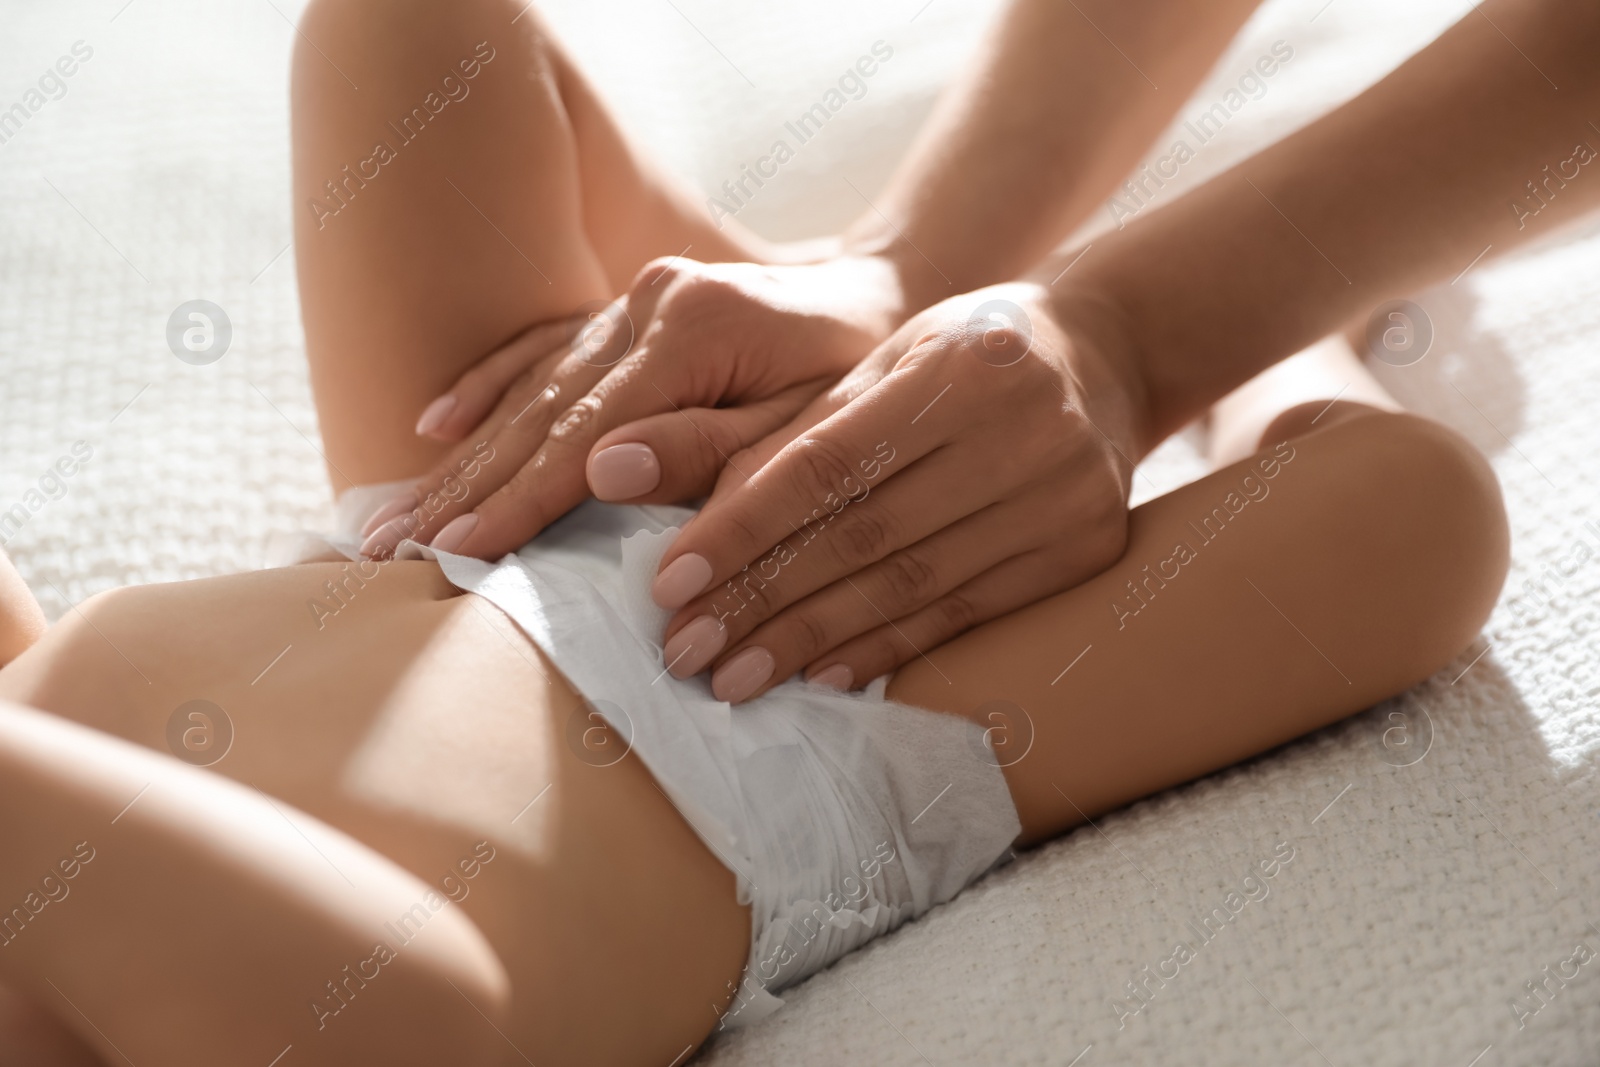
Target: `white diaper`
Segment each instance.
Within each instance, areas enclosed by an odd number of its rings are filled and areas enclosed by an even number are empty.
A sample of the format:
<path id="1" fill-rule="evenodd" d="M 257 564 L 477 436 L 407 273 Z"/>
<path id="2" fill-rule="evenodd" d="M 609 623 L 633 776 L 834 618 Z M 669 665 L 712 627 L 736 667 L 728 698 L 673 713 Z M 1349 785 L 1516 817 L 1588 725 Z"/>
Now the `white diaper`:
<path id="1" fill-rule="evenodd" d="M 984 731 L 969 720 L 886 702 L 881 681 L 867 694 L 846 694 L 791 679 L 737 709 L 715 699 L 704 676 L 680 682 L 665 673 L 660 641 L 669 614 L 649 599 L 650 578 L 690 509 L 608 505 L 590 501 L 557 522 L 514 555 L 490 563 L 402 542 L 399 558 L 436 558 L 448 580 L 491 601 L 522 629 L 639 757 L 702 840 L 736 875 L 739 901 L 752 906 L 752 945 L 745 975 L 722 1024 L 748 1026 L 781 1006 L 775 994 L 955 894 L 1007 857 L 1021 825 Z M 338 532 L 324 542 L 354 560 L 362 521 L 403 486 L 352 489 L 339 501 Z"/>

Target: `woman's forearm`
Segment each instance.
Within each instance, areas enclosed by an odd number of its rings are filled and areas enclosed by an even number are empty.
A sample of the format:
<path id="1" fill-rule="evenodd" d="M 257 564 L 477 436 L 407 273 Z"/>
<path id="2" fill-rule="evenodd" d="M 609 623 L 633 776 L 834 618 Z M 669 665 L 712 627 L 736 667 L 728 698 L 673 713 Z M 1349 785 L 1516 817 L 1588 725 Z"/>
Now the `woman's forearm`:
<path id="1" fill-rule="evenodd" d="M 1021 273 L 1065 239 L 1125 176 L 1200 81 L 1259 0 L 1133 0 L 1015 0 L 1002 15 L 975 62 L 944 97 L 888 187 L 845 236 L 848 248 L 886 254 L 899 265 L 911 309 Z"/>
<path id="2" fill-rule="evenodd" d="M 1058 297 L 1066 313 L 1107 305 L 1146 390 L 1146 449 L 1254 374 L 1385 300 L 1464 271 L 1486 252 L 1492 255 L 1552 230 L 1600 202 L 1600 6 L 1553 0 L 1489 0 L 1374 87 L 1339 109 L 1162 209 L 1099 241 L 1074 274 L 1076 286 Z M 1036 275 L 1048 281 L 1060 267 L 1047 262 Z"/>

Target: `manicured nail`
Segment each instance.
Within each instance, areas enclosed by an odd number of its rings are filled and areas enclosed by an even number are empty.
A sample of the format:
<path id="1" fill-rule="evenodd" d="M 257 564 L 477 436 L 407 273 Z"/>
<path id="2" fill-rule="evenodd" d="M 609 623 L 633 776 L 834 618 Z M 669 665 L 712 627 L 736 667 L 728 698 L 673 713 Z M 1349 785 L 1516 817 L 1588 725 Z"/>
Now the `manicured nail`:
<path id="1" fill-rule="evenodd" d="M 468 513 L 457 517 L 440 530 L 429 543 L 430 547 L 440 552 L 453 553 L 468 539 L 478 524 L 480 518 L 474 513 Z"/>
<path id="2" fill-rule="evenodd" d="M 669 672 L 676 678 L 687 678 L 701 671 L 724 646 L 728 635 L 727 630 L 711 615 L 699 617 L 682 628 L 667 641 L 664 648 L 664 658 Z"/>
<path id="3" fill-rule="evenodd" d="M 411 536 L 416 526 L 409 515 L 403 515 L 384 523 L 372 532 L 361 545 L 360 551 L 363 556 L 371 558 L 388 558 L 401 541 Z"/>
<path id="4" fill-rule="evenodd" d="M 713 674 L 712 683 L 713 694 L 720 700 L 730 703 L 737 703 L 746 699 L 770 679 L 775 668 L 775 658 L 765 649 L 757 646 L 745 649 L 733 657 Z"/>
<path id="5" fill-rule="evenodd" d="M 704 590 L 712 576 L 711 566 L 705 558 L 695 553 L 686 553 L 673 561 L 658 574 L 652 584 L 651 591 L 652 597 L 659 606 L 669 609 L 677 609 Z"/>
<path id="6" fill-rule="evenodd" d="M 588 465 L 588 481 L 596 497 L 603 501 L 619 501 L 632 499 L 645 494 L 656 488 L 660 484 L 661 468 L 655 452 L 647 445 L 640 443 L 625 443 L 602 449 L 591 458 Z"/>
<path id="7" fill-rule="evenodd" d="M 446 394 L 435 399 L 424 409 L 415 426 L 415 433 L 420 436 L 432 434 L 442 425 L 458 404 L 457 398 L 451 394 Z"/>
<path id="8" fill-rule="evenodd" d="M 373 512 L 363 525 L 359 534 L 364 538 L 368 537 L 380 526 L 392 519 L 413 510 L 417 503 L 416 495 L 410 491 L 395 497 Z"/>
<path id="9" fill-rule="evenodd" d="M 848 691 L 853 685 L 853 670 L 848 666 L 842 663 L 832 665 L 813 675 L 808 679 L 810 683 L 841 691 Z"/>

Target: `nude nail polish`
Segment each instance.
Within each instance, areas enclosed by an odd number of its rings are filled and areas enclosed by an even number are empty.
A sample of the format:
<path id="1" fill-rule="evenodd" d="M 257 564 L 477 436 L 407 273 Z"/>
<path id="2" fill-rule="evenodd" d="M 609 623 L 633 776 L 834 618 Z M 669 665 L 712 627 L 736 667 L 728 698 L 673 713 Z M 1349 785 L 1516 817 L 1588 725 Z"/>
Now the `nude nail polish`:
<path id="1" fill-rule="evenodd" d="M 663 608 L 674 609 L 681 607 L 704 590 L 711 579 L 713 573 L 710 563 L 703 557 L 694 553 L 685 553 L 660 571 L 652 583 L 651 594 L 655 602 Z"/>
<path id="2" fill-rule="evenodd" d="M 658 487 L 661 479 L 661 468 L 655 452 L 647 445 L 635 442 L 610 446 L 594 454 L 588 465 L 588 482 L 597 499 L 605 501 L 629 500 L 643 495 Z"/>
<path id="3" fill-rule="evenodd" d="M 415 433 L 420 436 L 430 435 L 436 431 L 456 408 L 458 401 L 454 395 L 446 394 L 435 399 L 424 409 L 415 426 Z"/>
<path id="4" fill-rule="evenodd" d="M 664 657 L 668 671 L 676 678 L 687 678 L 701 671 L 726 644 L 729 631 L 713 617 L 708 615 L 693 620 L 672 636 L 665 644 Z"/>
<path id="5" fill-rule="evenodd" d="M 364 557 L 381 559 L 389 557 L 400 542 L 410 536 L 411 528 L 406 515 L 384 522 L 368 536 L 361 546 L 359 551 Z"/>
<path id="6" fill-rule="evenodd" d="M 847 665 L 840 663 L 829 666 L 808 678 L 810 683 L 842 691 L 847 691 L 853 686 L 853 670 Z"/>
<path id="7" fill-rule="evenodd" d="M 393 498 L 373 512 L 363 525 L 359 533 L 363 538 L 370 537 L 372 533 L 385 523 L 414 509 L 417 503 L 416 494 L 411 491 Z"/>
<path id="8" fill-rule="evenodd" d="M 470 536 L 480 521 L 475 513 L 468 513 L 457 517 L 440 530 L 428 544 L 438 552 L 455 553 Z"/>
<path id="9" fill-rule="evenodd" d="M 731 703 L 737 703 L 749 697 L 771 678 L 775 668 L 775 659 L 767 649 L 756 646 L 745 649 L 734 656 L 714 673 L 712 679 L 712 692 L 718 699 Z"/>

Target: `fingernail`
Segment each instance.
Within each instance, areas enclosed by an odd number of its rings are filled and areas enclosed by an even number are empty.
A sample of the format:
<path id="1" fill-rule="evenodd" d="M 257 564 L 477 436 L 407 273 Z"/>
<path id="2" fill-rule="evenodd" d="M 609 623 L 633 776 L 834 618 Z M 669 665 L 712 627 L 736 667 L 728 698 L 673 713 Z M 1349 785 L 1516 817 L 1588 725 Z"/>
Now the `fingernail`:
<path id="1" fill-rule="evenodd" d="M 701 671 L 724 646 L 727 639 L 727 630 L 711 615 L 699 617 L 675 633 L 665 644 L 664 656 L 669 672 L 676 678 L 687 678 Z"/>
<path id="2" fill-rule="evenodd" d="M 457 406 L 457 398 L 451 394 L 446 394 L 435 399 L 424 409 L 415 426 L 415 434 L 420 435 L 430 435 L 438 429 Z"/>
<path id="3" fill-rule="evenodd" d="M 440 530 L 428 545 L 439 552 L 454 553 L 470 536 L 479 522 L 479 517 L 474 513 L 468 513 L 457 517 Z"/>
<path id="4" fill-rule="evenodd" d="M 390 520 L 412 510 L 417 504 L 415 493 L 408 492 L 395 497 L 373 512 L 363 525 L 359 534 L 364 538 L 368 537 L 379 527 Z"/>
<path id="5" fill-rule="evenodd" d="M 592 490 L 597 498 L 603 501 L 618 501 L 632 499 L 654 490 L 660 482 L 661 468 L 655 452 L 647 445 L 640 443 L 626 443 L 608 447 L 599 451 L 589 460 L 588 479 Z"/>
<path id="6" fill-rule="evenodd" d="M 383 558 L 389 556 L 401 541 L 413 535 L 416 525 L 408 514 L 383 523 L 368 536 L 361 546 L 360 551 L 363 556 L 374 558 Z"/>
<path id="7" fill-rule="evenodd" d="M 848 666 L 842 663 L 832 665 L 813 675 L 808 679 L 810 683 L 842 691 L 848 691 L 853 686 L 853 670 Z"/>
<path id="8" fill-rule="evenodd" d="M 712 680 L 713 694 L 720 700 L 730 703 L 736 703 L 746 699 L 770 679 L 775 668 L 775 660 L 771 653 L 765 649 L 758 646 L 745 649 L 733 657 L 714 673 Z"/>
<path id="9" fill-rule="evenodd" d="M 711 566 L 705 558 L 695 553 L 686 553 L 676 559 L 659 573 L 652 583 L 651 596 L 659 606 L 669 609 L 677 609 L 704 590 L 712 576 Z"/>

